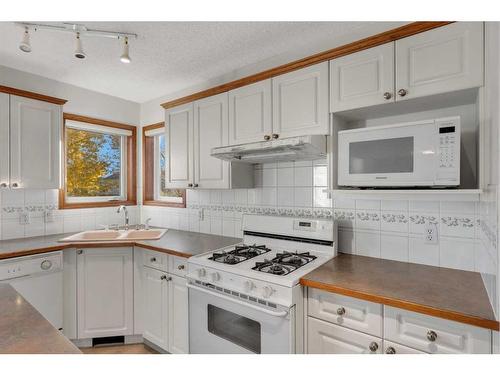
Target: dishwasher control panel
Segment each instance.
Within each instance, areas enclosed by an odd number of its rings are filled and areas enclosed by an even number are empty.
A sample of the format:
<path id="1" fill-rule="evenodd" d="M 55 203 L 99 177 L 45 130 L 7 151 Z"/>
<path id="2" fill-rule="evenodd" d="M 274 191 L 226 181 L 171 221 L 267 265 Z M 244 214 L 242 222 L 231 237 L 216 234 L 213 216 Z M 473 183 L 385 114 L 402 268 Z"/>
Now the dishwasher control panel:
<path id="1" fill-rule="evenodd" d="M 30 256 L 18 257 L 0 261 L 0 281 L 5 280 L 43 273 L 58 271 L 62 269 L 62 251 L 40 254 Z"/>

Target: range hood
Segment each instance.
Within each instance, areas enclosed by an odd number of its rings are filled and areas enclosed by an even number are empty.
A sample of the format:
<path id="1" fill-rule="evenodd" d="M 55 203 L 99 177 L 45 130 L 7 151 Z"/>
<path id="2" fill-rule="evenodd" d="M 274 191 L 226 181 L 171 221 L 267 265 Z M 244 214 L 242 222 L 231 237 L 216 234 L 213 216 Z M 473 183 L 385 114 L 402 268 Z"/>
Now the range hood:
<path id="1" fill-rule="evenodd" d="M 212 148 L 211 156 L 224 160 L 233 162 L 256 163 L 266 163 L 280 161 L 288 161 L 311 160 L 321 159 L 326 157 L 326 136 L 322 135 L 311 135 L 307 136 L 298 136 L 274 140 L 251 143 L 234 146 Z"/>

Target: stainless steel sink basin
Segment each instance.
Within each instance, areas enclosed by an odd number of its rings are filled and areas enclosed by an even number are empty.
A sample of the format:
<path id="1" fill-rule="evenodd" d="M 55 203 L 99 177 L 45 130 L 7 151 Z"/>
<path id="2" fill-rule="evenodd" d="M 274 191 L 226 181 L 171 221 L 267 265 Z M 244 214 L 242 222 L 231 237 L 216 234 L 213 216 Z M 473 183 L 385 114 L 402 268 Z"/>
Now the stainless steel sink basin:
<path id="1" fill-rule="evenodd" d="M 140 230 L 133 229 L 129 230 L 101 230 L 85 231 L 60 239 L 59 242 L 85 242 L 118 241 L 122 242 L 126 241 L 145 240 L 152 240 L 159 239 L 166 233 L 167 229 L 160 229 Z"/>

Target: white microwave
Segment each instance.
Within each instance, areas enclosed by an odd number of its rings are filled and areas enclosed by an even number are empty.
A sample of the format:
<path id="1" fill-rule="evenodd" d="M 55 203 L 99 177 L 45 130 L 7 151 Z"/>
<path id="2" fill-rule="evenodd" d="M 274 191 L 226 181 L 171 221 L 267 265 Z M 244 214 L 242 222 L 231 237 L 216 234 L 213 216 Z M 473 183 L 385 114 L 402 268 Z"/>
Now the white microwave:
<path id="1" fill-rule="evenodd" d="M 338 135 L 338 185 L 350 187 L 451 187 L 460 185 L 460 117 L 450 117 L 423 121 L 340 131 Z"/>

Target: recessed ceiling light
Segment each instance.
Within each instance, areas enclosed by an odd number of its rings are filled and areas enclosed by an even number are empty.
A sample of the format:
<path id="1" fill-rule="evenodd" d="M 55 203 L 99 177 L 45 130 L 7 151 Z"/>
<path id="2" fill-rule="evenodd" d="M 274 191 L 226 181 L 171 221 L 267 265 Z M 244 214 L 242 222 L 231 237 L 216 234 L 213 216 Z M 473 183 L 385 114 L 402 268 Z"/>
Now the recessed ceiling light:
<path id="1" fill-rule="evenodd" d="M 80 59 L 84 59 L 86 56 L 86 55 L 83 50 L 82 43 L 80 38 L 80 34 L 78 31 L 76 34 L 76 46 L 74 54 L 75 57 Z"/>
<path id="2" fill-rule="evenodd" d="M 19 45 L 19 49 L 24 52 L 28 53 L 32 51 L 32 49 L 30 43 L 30 38 L 29 31 L 28 27 L 25 27 L 25 31 L 24 31 L 22 40 L 20 44 Z"/>
<path id="3" fill-rule="evenodd" d="M 124 40 L 123 52 L 120 58 L 120 61 L 123 63 L 130 63 L 131 61 L 131 59 L 129 55 L 129 50 L 128 37 L 125 37 Z"/>

